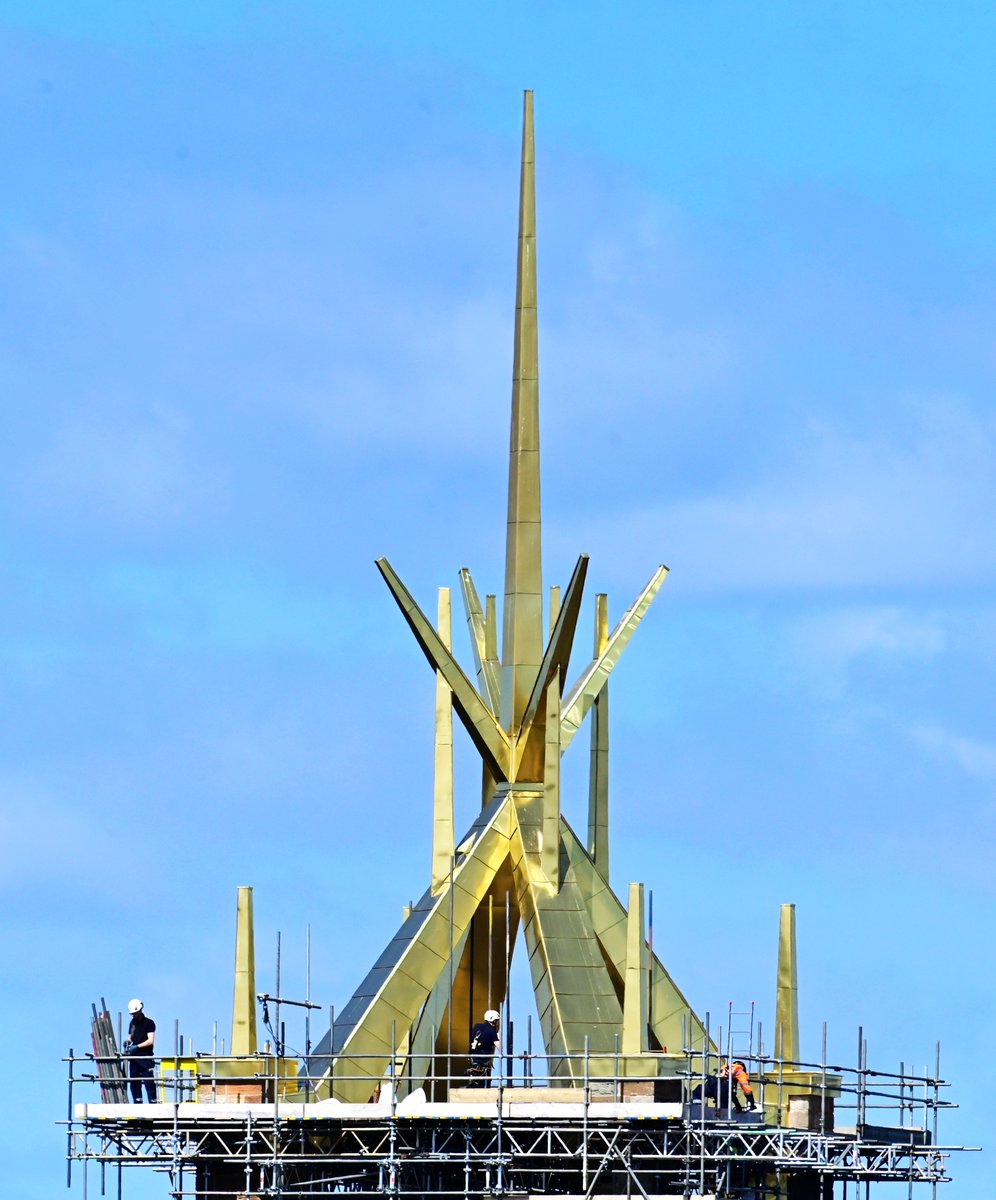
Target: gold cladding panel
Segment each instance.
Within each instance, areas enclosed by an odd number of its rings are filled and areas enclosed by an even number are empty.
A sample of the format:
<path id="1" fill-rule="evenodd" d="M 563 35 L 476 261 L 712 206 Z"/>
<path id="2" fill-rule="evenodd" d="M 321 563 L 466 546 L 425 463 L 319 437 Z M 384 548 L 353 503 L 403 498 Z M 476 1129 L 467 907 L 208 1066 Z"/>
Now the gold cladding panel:
<path id="1" fill-rule="evenodd" d="M 662 1045 L 677 1046 L 681 1044 L 681 1018 L 691 1019 L 691 1035 L 697 1038 L 704 1036 L 704 1027 L 655 954 L 653 961 L 651 1014 L 654 1033 Z M 605 954 L 622 974 L 626 959 L 626 909 L 607 885 L 596 893 L 597 902 L 592 907 L 592 923 Z M 562 819 L 562 836 L 574 871 L 580 876 L 596 871 L 587 853 L 568 823 Z"/>

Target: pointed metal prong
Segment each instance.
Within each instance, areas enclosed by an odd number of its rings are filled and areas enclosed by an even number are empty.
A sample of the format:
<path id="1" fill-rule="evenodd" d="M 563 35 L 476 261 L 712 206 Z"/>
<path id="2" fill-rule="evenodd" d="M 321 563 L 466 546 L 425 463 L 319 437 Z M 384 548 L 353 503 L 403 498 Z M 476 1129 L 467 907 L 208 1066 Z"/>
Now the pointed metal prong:
<path id="1" fill-rule="evenodd" d="M 614 629 L 602 654 L 595 657 L 570 690 L 563 703 L 561 725 L 561 750 L 565 751 L 580 727 L 592 704 L 620 658 L 633 633 L 648 609 L 668 572 L 668 567 L 660 565 L 646 586 Z"/>
<path id="2" fill-rule="evenodd" d="M 478 682 L 478 690 L 496 716 L 500 710 L 500 667 L 495 657 L 488 656 L 486 621 L 479 597 L 470 572 L 468 568 L 462 568 L 459 573 Z"/>
<path id="3" fill-rule="evenodd" d="M 528 731 L 538 711 L 545 690 L 556 672 L 560 674 L 559 688 L 562 692 L 578 618 L 589 559 L 588 555 L 582 554 L 579 558 L 565 593 L 561 607 L 523 715 L 522 726 L 523 735 Z M 520 740 L 525 745 L 524 735 Z"/>
<path id="4" fill-rule="evenodd" d="M 509 745 L 507 737 L 474 687 L 386 559 L 382 557 L 375 562 L 431 666 L 441 673 L 453 693 L 453 704 L 470 737 L 498 780 L 508 781 Z"/>

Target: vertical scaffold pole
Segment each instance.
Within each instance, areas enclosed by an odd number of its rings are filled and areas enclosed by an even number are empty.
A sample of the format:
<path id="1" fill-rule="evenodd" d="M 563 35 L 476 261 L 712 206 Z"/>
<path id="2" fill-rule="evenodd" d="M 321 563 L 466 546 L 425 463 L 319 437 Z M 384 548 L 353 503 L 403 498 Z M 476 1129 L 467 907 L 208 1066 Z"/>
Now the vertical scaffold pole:
<path id="1" fill-rule="evenodd" d="M 306 926 L 306 977 L 305 998 L 306 1002 L 305 1015 L 305 1062 L 310 1062 L 311 1044 L 310 1032 L 311 970 L 311 927 L 309 922 Z M 305 1078 L 304 1094 L 306 1103 L 310 1098 L 310 1073 Z"/>
<path id="2" fill-rule="evenodd" d="M 708 1010 L 706 1013 L 702 1060 L 703 1064 L 702 1091 L 702 1098 L 700 1106 L 699 1165 L 699 1191 L 705 1194 L 705 1082 L 709 1066 L 709 1053 L 711 1014 Z"/>
<path id="3" fill-rule="evenodd" d="M 654 969 L 654 949 L 653 890 L 649 888 L 648 895 L 648 950 L 647 1015 L 647 1049 L 651 1049 L 653 1045 L 653 977 Z"/>
<path id="4" fill-rule="evenodd" d="M 527 1013 L 527 1047 L 523 1073 L 524 1077 L 524 1082 L 523 1086 L 531 1087 L 532 1079 L 532 1015 Z"/>
<path id="5" fill-rule="evenodd" d="M 275 981 L 276 999 L 275 1006 L 274 1035 L 276 1053 L 278 1057 L 283 1055 L 284 1049 L 281 1043 L 280 1004 L 281 990 L 281 932 L 277 930 L 276 941 L 276 958 Z"/>
<path id="6" fill-rule="evenodd" d="M 391 1152 L 393 1160 L 396 1137 L 395 1121 L 396 1113 L 396 1092 L 395 1083 L 397 1076 L 397 1057 L 396 1053 L 397 1039 L 397 1021 L 392 1019 L 392 1047 L 390 1059 L 390 1103 L 392 1148 Z"/>
<path id="7" fill-rule="evenodd" d="M 582 1184 L 586 1195 L 588 1190 L 588 1124 L 590 1095 L 589 1072 L 589 1036 L 585 1034 L 584 1043 L 584 1084 L 583 1099 L 584 1103 L 583 1114 L 583 1150 L 582 1173 Z"/>
<path id="8" fill-rule="evenodd" d="M 821 1087 L 820 1130 L 821 1135 L 827 1132 L 825 1126 L 826 1100 L 827 1045 L 827 1021 L 822 1021 L 821 1048 Z"/>
<path id="9" fill-rule="evenodd" d="M 253 1144 L 252 1129 L 252 1113 L 250 1110 L 247 1115 L 246 1124 L 245 1164 L 244 1169 L 245 1191 L 246 1195 L 252 1194 L 252 1148 Z"/>
<path id="10" fill-rule="evenodd" d="M 512 1073 L 511 1041 L 512 1035 L 511 1010 L 511 988 L 510 965 L 511 953 L 510 930 L 510 891 L 506 889 L 505 904 L 505 972 L 506 984 L 505 1007 L 505 1031 L 508 1048 L 506 1057 L 508 1073 L 510 1077 Z"/>
<path id="11" fill-rule="evenodd" d="M 476 954 L 475 935 L 476 913 L 472 915 L 468 930 L 467 938 L 469 954 L 468 973 L 468 1007 L 466 1027 L 471 1028 L 475 1022 L 474 985 L 476 970 Z"/>
<path id="12" fill-rule="evenodd" d="M 682 1101 L 683 1105 L 689 1101 L 690 1095 L 691 1058 L 690 1057 L 687 1039 L 686 1016 L 682 1013 L 681 1022 L 681 1053 L 688 1055 L 684 1077 L 682 1084 Z"/>
<path id="13" fill-rule="evenodd" d="M 66 1184 L 67 1188 L 71 1187 L 72 1179 L 73 1122 L 73 1094 L 74 1072 L 74 1050 L 71 1046 L 69 1053 L 69 1065 L 67 1107 L 67 1173 Z"/>
<path id="14" fill-rule="evenodd" d="M 933 1092 L 933 1102 L 932 1125 L 933 1144 L 936 1146 L 938 1142 L 938 1117 L 939 1103 L 940 1069 L 941 1043 L 938 1039 L 935 1045 L 935 1062 Z M 936 1178 L 933 1184 L 933 1191 L 936 1196 Z"/>
<path id="15" fill-rule="evenodd" d="M 183 1161 L 180 1155 L 179 1122 L 180 1084 L 180 1048 L 181 1040 L 179 1030 L 179 1022 L 177 1018 L 174 1022 L 174 1069 L 173 1124 L 172 1150 L 173 1154 L 173 1172 L 172 1177 L 176 1185 L 178 1193 L 182 1196 L 183 1186 Z M 165 1088 L 165 1082 L 162 1078 L 162 1070 L 160 1066 L 160 1086 Z"/>
<path id="16" fill-rule="evenodd" d="M 488 901 L 488 963 L 487 986 L 487 1007 L 489 1011 L 493 1008 L 493 978 L 493 919 L 494 913 L 493 894 L 489 892 Z"/>
<path id="17" fill-rule="evenodd" d="M 330 1077 L 329 1090 L 329 1098 L 334 1098 L 335 1060 L 335 1006 L 330 1004 L 330 1056 L 329 1073 Z"/>
<path id="18" fill-rule="evenodd" d="M 447 1027 L 446 1094 L 448 1099 L 452 1070 L 453 1001 L 454 967 L 453 961 L 454 951 L 454 891 L 455 855 L 451 855 L 449 877 L 449 896 L 448 915 L 449 931 L 448 978 Z"/>

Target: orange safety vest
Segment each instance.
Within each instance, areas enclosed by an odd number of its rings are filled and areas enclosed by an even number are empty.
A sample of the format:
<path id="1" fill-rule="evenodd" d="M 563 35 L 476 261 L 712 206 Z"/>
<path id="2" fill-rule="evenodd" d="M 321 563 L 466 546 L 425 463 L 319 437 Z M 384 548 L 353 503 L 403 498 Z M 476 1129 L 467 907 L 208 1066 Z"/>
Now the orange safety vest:
<path id="1" fill-rule="evenodd" d="M 733 1063 L 728 1066 L 727 1071 L 734 1084 L 739 1086 L 746 1097 L 753 1098 L 753 1093 L 747 1072 L 739 1063 Z"/>

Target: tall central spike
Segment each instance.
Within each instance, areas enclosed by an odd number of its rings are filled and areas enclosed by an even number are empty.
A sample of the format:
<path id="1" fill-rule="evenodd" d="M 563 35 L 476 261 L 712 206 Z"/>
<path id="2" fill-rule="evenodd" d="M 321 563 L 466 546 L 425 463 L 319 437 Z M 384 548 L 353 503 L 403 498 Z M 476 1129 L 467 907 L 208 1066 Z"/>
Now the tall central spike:
<path id="1" fill-rule="evenodd" d="M 502 657 L 501 724 L 510 735 L 518 731 L 543 655 L 541 537 L 536 286 L 533 93 L 525 91 L 520 194 L 509 477 Z"/>

